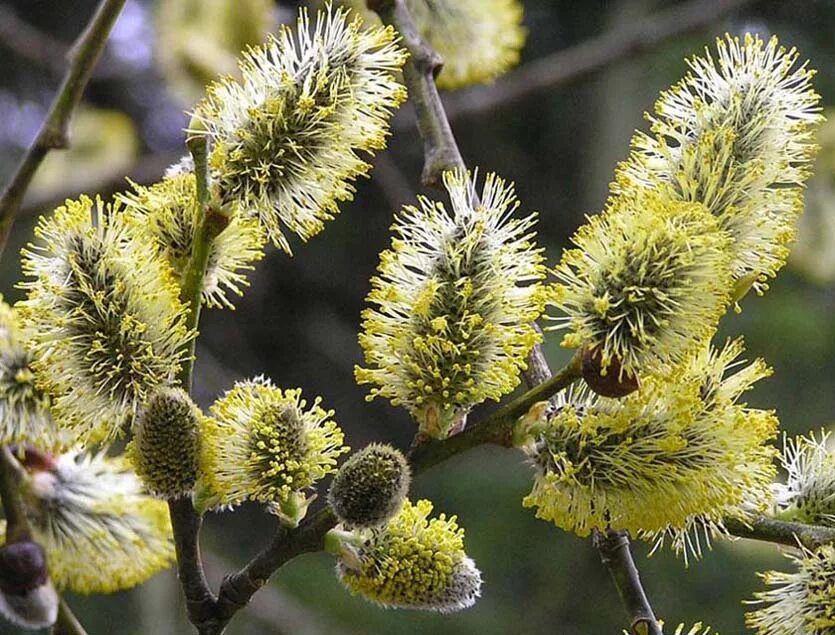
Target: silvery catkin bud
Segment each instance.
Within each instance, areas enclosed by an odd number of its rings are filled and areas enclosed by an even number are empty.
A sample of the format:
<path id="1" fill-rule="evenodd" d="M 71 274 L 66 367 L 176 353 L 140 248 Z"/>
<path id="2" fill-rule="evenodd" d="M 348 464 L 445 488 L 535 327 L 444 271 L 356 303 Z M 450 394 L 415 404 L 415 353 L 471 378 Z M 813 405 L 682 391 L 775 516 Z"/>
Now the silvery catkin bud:
<path id="1" fill-rule="evenodd" d="M 388 445 L 380 444 L 371 444 L 348 459 L 336 475 L 329 491 L 328 501 L 334 512 L 341 522 L 347 525 L 365 528 L 375 527 L 385 524 L 399 511 L 408 492 L 411 476 L 409 465 L 400 451 Z"/>
<path id="2" fill-rule="evenodd" d="M 135 435 L 130 447 L 129 454 L 137 474 L 147 489 L 157 497 L 171 499 L 189 494 L 193 489 L 198 469 L 199 439 L 198 423 L 201 413 L 186 392 L 179 388 L 163 388 L 152 395 L 138 416 L 135 428 Z"/>

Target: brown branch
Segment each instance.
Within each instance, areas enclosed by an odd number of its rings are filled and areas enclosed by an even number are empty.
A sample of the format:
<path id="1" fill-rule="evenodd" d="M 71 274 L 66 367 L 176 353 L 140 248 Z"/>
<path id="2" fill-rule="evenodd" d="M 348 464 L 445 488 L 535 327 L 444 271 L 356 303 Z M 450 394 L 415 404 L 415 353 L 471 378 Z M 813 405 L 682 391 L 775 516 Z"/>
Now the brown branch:
<path id="1" fill-rule="evenodd" d="M 126 0 L 102 0 L 90 22 L 71 50 L 69 67 L 47 115 L 35 139 L 23 157 L 11 181 L 0 196 L 0 256 L 4 249 L 25 194 L 38 168 L 50 150 L 65 148 L 69 145 L 68 128 L 72 113 L 79 102 L 96 62 L 104 48 L 108 35 Z"/>
<path id="2" fill-rule="evenodd" d="M 415 108 L 419 133 L 423 140 L 425 161 L 422 178 L 424 185 L 437 189 L 441 188 L 441 178 L 444 171 L 465 166 L 446 115 L 434 79 L 443 64 L 441 59 L 421 38 L 404 3 L 393 0 L 368 0 L 368 7 L 378 14 L 384 24 L 394 26 L 402 38 L 402 44 L 409 50 L 410 57 L 403 70 L 404 79 L 409 93 L 409 100 Z"/>
<path id="3" fill-rule="evenodd" d="M 590 39 L 572 47 L 533 61 L 506 75 L 491 86 L 473 88 L 451 95 L 445 100 L 447 116 L 453 120 L 512 106 L 539 93 L 584 77 L 613 63 L 625 60 L 655 48 L 682 35 L 707 27 L 724 17 L 751 4 L 754 0 L 692 0 Z"/>
<path id="4" fill-rule="evenodd" d="M 608 570 L 631 619 L 630 628 L 633 635 L 662 635 L 661 625 L 656 618 L 643 588 L 638 571 L 629 549 L 630 542 L 626 532 L 609 530 L 606 534 L 595 530 L 593 537 L 593 543 L 600 553 L 601 560 Z"/>

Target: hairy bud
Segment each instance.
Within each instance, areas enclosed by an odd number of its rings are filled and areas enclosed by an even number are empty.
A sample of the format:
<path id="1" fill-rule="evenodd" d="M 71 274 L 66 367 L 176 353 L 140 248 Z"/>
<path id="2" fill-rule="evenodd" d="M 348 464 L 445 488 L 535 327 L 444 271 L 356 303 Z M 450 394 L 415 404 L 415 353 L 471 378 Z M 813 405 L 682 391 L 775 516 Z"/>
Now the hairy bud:
<path id="1" fill-rule="evenodd" d="M 12 622 L 28 629 L 37 629 L 51 626 L 56 620 L 59 602 L 57 594 L 48 577 L 46 557 L 43 549 L 37 543 L 28 541 L 10 543 L 0 549 L 0 613 Z"/>
<path id="2" fill-rule="evenodd" d="M 137 473 L 147 489 L 156 496 L 170 500 L 191 493 L 197 477 L 199 454 L 199 410 L 186 392 L 178 388 L 161 390 L 153 394 L 137 417 L 134 436 L 128 452 Z"/>
<path id="3" fill-rule="evenodd" d="M 639 381 L 637 375 L 630 373 L 622 373 L 620 360 L 616 357 L 612 358 L 608 367 L 604 368 L 601 362 L 602 355 L 599 348 L 584 347 L 582 353 L 582 376 L 587 385 L 597 394 L 605 397 L 618 398 L 628 395 L 639 388 Z"/>
<path id="4" fill-rule="evenodd" d="M 382 606 L 445 612 L 453 612 L 472 606 L 481 594 L 481 575 L 475 564 L 465 553 L 463 545 L 464 530 L 459 527 L 454 516 L 447 519 L 444 515 L 428 520 L 433 507 L 429 501 L 421 500 L 414 505 L 407 500 L 398 514 L 382 529 L 372 532 L 359 546 L 346 541 L 343 554 L 337 566 L 337 575 L 348 590 Z"/>
<path id="5" fill-rule="evenodd" d="M 389 521 L 399 510 L 408 493 L 411 477 L 409 465 L 401 452 L 387 445 L 372 444 L 353 455 L 343 464 L 334 479 L 329 492 L 328 501 L 337 517 L 345 525 L 363 528 L 379 526 Z"/>

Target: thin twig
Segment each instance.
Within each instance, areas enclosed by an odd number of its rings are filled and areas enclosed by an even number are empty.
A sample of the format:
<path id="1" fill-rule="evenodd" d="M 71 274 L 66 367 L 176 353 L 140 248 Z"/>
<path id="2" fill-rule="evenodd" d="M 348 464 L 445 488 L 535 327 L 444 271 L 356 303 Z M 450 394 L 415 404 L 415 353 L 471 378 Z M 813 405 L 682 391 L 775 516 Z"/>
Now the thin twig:
<path id="1" fill-rule="evenodd" d="M 476 114 L 510 107 L 536 94 L 584 77 L 613 63 L 625 60 L 652 49 L 687 33 L 701 29 L 750 4 L 754 0 L 691 0 L 585 41 L 572 47 L 533 61 L 506 75 L 491 86 L 471 88 L 454 94 L 445 100 L 447 115 L 451 121 Z"/>
<path id="2" fill-rule="evenodd" d="M 72 611 L 64 599 L 60 600 L 57 620 L 52 631 L 53 635 L 87 635 L 87 632 Z"/>
<path id="3" fill-rule="evenodd" d="M 423 139 L 425 160 L 422 178 L 424 185 L 437 189 L 441 187 L 443 172 L 465 166 L 444 110 L 434 79 L 443 64 L 440 56 L 429 47 L 420 36 L 404 3 L 391 0 L 368 0 L 368 7 L 379 15 L 384 24 L 394 26 L 402 38 L 402 44 L 408 49 L 410 56 L 403 70 L 404 80 L 408 89 L 410 102 L 414 105 L 419 133 Z"/>
<path id="4" fill-rule="evenodd" d="M 250 612 L 256 620 L 272 628 L 271 633 L 277 628 L 283 633 L 295 635 L 345 635 L 341 628 L 313 610 L 291 594 L 273 586 L 265 586 L 260 593 L 248 606 Z M 208 571 L 214 570 L 227 571 L 233 568 L 230 562 L 216 551 L 206 549 L 204 556 Z"/>
<path id="5" fill-rule="evenodd" d="M 6 48 L 22 58 L 43 66 L 57 74 L 63 73 L 66 65 L 65 55 L 68 48 L 66 44 L 43 32 L 21 19 L 11 7 L 6 5 L 0 5 L 0 45 Z"/>
<path id="6" fill-rule="evenodd" d="M 90 22 L 71 50 L 69 66 L 51 107 L 35 139 L 23 157 L 11 181 L 0 196 L 0 256 L 4 249 L 25 194 L 38 168 L 50 150 L 65 148 L 69 145 L 68 129 L 71 116 L 80 99 L 90 77 L 94 65 L 104 48 L 108 36 L 126 0 L 102 0 Z"/>

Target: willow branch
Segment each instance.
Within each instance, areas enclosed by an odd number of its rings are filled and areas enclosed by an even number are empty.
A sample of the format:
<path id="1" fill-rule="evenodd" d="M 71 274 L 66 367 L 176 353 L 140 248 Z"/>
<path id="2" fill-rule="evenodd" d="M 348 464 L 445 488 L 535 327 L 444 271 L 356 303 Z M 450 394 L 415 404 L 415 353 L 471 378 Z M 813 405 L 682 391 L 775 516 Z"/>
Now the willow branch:
<path id="1" fill-rule="evenodd" d="M 6 48 L 22 58 L 36 63 L 47 68 L 51 71 L 57 73 L 63 72 L 65 68 L 65 55 L 68 48 L 64 43 L 41 31 L 20 18 L 10 6 L 0 5 L 0 45 Z"/>
<path id="2" fill-rule="evenodd" d="M 759 515 L 747 518 L 743 521 L 738 519 L 726 519 L 723 523 L 728 532 L 737 537 L 796 547 L 800 544 L 809 549 L 813 550 L 825 544 L 835 544 L 835 529 L 791 521 L 780 520 Z"/>
<path id="3" fill-rule="evenodd" d="M 383 23 L 394 27 L 401 35 L 410 57 L 404 68 L 404 76 L 416 113 L 419 131 L 423 141 L 425 160 L 423 175 L 424 184 L 437 187 L 445 170 L 465 166 L 435 85 L 434 78 L 440 68 L 440 58 L 426 44 L 418 34 L 403 0 L 368 0 L 368 7 L 377 12 Z M 506 423 L 471 428 L 440 443 L 432 443 L 416 447 L 411 458 L 418 468 L 428 467 L 474 444 L 485 443 L 508 443 L 507 437 L 516 418 L 525 412 L 525 408 Z M 580 362 L 579 355 L 573 359 L 567 370 L 553 377 L 541 348 L 536 345 L 529 356 L 525 376 L 531 391 L 537 393 L 537 398 L 526 406 L 549 398 L 558 391 L 549 391 L 554 386 L 568 385 L 580 375 Z M 610 568 L 617 568 L 617 575 L 612 575 L 619 589 L 622 598 L 643 598 L 641 617 L 652 614 L 628 548 L 628 539 L 624 534 L 619 540 L 616 558 L 604 558 Z M 632 606 L 626 605 L 629 612 L 635 617 Z M 635 576 L 629 573 L 635 569 Z"/>
<path id="4" fill-rule="evenodd" d="M 430 441 L 417 444 L 412 450 L 409 457 L 413 472 L 417 474 L 460 453 L 482 444 L 491 444 L 510 447 L 514 423 L 536 403 L 547 400 L 576 381 L 581 377 L 581 355 L 575 355 L 566 367 L 487 417 L 479 423 L 469 427 L 462 432 L 441 441 Z"/>
<path id="5" fill-rule="evenodd" d="M 91 75 L 93 67 L 102 52 L 111 29 L 121 11 L 126 0 L 102 0 L 90 22 L 71 50 L 69 66 L 48 113 L 36 137 L 22 159 L 11 181 L 0 196 L 0 255 L 4 249 L 25 194 L 38 168 L 50 150 L 65 148 L 69 145 L 69 122 Z"/>
<path id="6" fill-rule="evenodd" d="M 409 52 L 410 56 L 402 71 L 409 94 L 409 100 L 414 106 L 420 135 L 423 140 L 425 161 L 422 179 L 424 185 L 440 189 L 444 171 L 465 166 L 453 134 L 435 83 L 435 77 L 442 67 L 442 61 L 439 55 L 426 45 L 420 36 L 404 3 L 400 0 L 368 0 L 368 7 L 377 13 L 384 24 L 393 26 L 401 36 L 403 44 Z"/>
<path id="7" fill-rule="evenodd" d="M 327 506 L 309 517 L 296 529 L 279 528 L 270 544 L 258 554 L 240 571 L 225 577 L 218 598 L 219 618 L 227 621 L 241 608 L 246 605 L 254 593 L 266 583 L 270 576 L 288 561 L 301 554 L 322 550 L 325 535 L 338 521 Z M 527 392 L 461 433 L 444 440 L 422 443 L 415 446 L 409 456 L 413 475 L 417 476 L 431 467 L 451 457 L 483 444 L 508 445 L 513 425 L 533 404 L 547 399 L 579 378 L 579 362 L 576 358 L 549 381 Z"/>
<path id="8" fill-rule="evenodd" d="M 726 16 L 751 4 L 754 0 L 690 0 L 679 5 L 590 39 L 579 44 L 531 62 L 508 74 L 489 87 L 476 87 L 451 95 L 446 101 L 446 111 L 450 120 L 510 107 L 539 93 L 587 76 L 616 62 L 622 61 L 658 47 L 683 35 L 709 26 Z"/>
<path id="9" fill-rule="evenodd" d="M 208 151 L 206 136 L 197 135 L 189 138 L 187 143 L 195 163 L 196 195 L 198 212 L 191 257 L 184 273 L 180 296 L 182 301 L 188 308 L 186 327 L 193 334 L 187 344 L 187 356 L 177 377 L 181 385 L 187 392 L 191 390 L 197 329 L 201 309 L 203 284 L 212 242 L 229 221 L 210 201 L 208 178 Z M 168 502 L 174 538 L 179 579 L 185 596 L 189 619 L 202 635 L 222 633 L 224 625 L 217 622 L 216 599 L 206 579 L 199 544 L 199 535 L 203 519 L 195 510 L 190 497 L 183 497 Z"/>
<path id="10" fill-rule="evenodd" d="M 626 532 L 609 530 L 606 534 L 596 531 L 593 536 L 593 542 L 599 552 L 601 560 L 608 570 L 630 617 L 630 630 L 636 635 L 662 635 L 661 626 L 654 614 L 641 583 L 639 573 L 629 550 L 630 541 Z"/>

